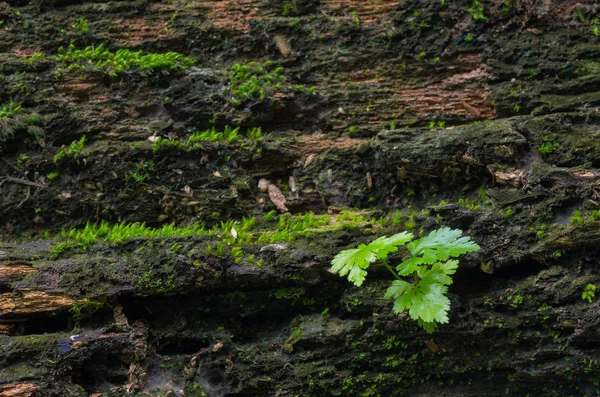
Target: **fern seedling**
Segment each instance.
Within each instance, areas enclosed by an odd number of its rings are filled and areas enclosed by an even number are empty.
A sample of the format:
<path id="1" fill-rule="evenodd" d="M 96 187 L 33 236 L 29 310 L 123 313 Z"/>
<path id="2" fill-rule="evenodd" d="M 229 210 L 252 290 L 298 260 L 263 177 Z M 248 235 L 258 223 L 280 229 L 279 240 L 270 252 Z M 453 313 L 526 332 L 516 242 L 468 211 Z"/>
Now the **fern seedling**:
<path id="1" fill-rule="evenodd" d="M 458 267 L 458 261 L 452 258 L 477 250 L 481 248 L 468 237 L 462 235 L 462 231 L 457 229 L 441 228 L 420 239 L 413 241 L 414 235 L 405 231 L 389 237 L 383 236 L 366 245 L 362 243 L 358 248 L 341 251 L 332 261 L 332 271 L 342 276 L 348 276 L 348 280 L 359 286 L 365 281 L 369 265 L 379 260 L 395 278 L 384 297 L 394 299 L 393 311 L 397 314 L 407 311 L 412 319 L 417 321 L 428 333 L 432 333 L 439 323 L 447 323 L 450 301 L 447 296 L 448 285 L 452 284 L 452 276 Z M 394 269 L 387 262 L 388 255 L 397 251 L 399 247 L 406 244 L 411 257 L 405 260 Z"/>

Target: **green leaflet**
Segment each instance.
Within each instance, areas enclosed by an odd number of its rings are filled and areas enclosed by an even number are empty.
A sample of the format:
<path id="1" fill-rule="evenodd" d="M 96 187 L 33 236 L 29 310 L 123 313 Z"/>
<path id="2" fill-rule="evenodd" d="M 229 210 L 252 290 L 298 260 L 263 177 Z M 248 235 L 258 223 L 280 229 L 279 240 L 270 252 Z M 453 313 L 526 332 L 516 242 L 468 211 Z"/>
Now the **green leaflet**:
<path id="1" fill-rule="evenodd" d="M 385 259 L 389 253 L 397 251 L 399 246 L 413 239 L 413 234 L 406 232 L 402 232 L 389 237 L 383 236 L 373 241 L 367 245 L 361 244 L 358 248 L 342 251 L 336 255 L 332 261 L 332 271 L 342 276 L 348 275 L 348 280 L 352 282 L 357 286 L 361 286 L 367 274 L 366 270 L 370 264 L 378 259 Z"/>
<path id="2" fill-rule="evenodd" d="M 400 280 L 395 280 L 386 292 L 385 298 L 395 298 L 393 310 L 397 314 L 409 309 L 409 313 L 412 319 L 416 320 L 420 319 L 426 322 L 436 322 L 445 323 L 448 321 L 447 312 L 450 307 L 450 301 L 445 295 L 447 291 L 447 287 L 434 281 L 430 278 L 426 279 L 424 278 L 416 285 Z"/>
<path id="3" fill-rule="evenodd" d="M 332 271 L 343 276 L 348 275 L 348 279 L 357 286 L 362 285 L 367 274 L 366 270 L 371 263 L 380 259 L 396 279 L 386 291 L 385 298 L 394 299 L 393 311 L 398 314 L 407 311 L 412 319 L 429 333 L 433 332 L 439 323 L 447 323 L 450 301 L 447 296 L 448 287 L 453 281 L 451 276 L 456 272 L 459 262 L 450 258 L 478 250 L 480 247 L 466 236 L 462 237 L 462 231 L 457 229 L 443 228 L 431 232 L 427 237 L 410 242 L 407 247 L 412 257 L 404 261 L 396 267 L 397 273 L 390 268 L 385 260 L 389 254 L 397 251 L 399 246 L 411 241 L 414 235 L 405 231 L 389 237 L 383 236 L 366 245 L 362 244 L 358 248 L 342 251 L 332 261 Z M 399 277 L 411 275 L 410 282 Z"/>
<path id="4" fill-rule="evenodd" d="M 475 243 L 470 241 L 470 237 L 461 237 L 462 231 L 458 229 L 453 230 L 447 227 L 432 231 L 428 236 L 412 242 L 407 247 L 413 256 L 417 256 L 422 255 L 423 261 L 422 263 L 431 264 L 437 261 L 443 261 L 452 257 L 456 257 L 466 253 L 478 250 L 479 246 Z"/>
<path id="5" fill-rule="evenodd" d="M 366 245 L 362 244 L 356 249 L 345 250 L 338 253 L 332 261 L 332 271 L 342 276 L 349 274 L 348 280 L 352 282 L 357 286 L 362 285 L 367 273 L 364 269 L 368 268 L 369 264 L 375 261 L 377 257 L 374 252 L 369 249 Z"/>

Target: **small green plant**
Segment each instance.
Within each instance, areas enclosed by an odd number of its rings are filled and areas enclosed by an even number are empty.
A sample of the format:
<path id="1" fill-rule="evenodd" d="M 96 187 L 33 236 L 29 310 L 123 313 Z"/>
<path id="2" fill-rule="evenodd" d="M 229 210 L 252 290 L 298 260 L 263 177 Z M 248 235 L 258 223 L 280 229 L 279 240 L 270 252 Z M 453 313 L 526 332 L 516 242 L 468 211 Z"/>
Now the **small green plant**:
<path id="1" fill-rule="evenodd" d="M 84 135 L 80 140 L 74 141 L 66 148 L 63 147 L 54 157 L 54 162 L 57 163 L 67 157 L 72 157 L 70 158 L 78 159 L 84 147 L 86 141 L 86 137 Z"/>
<path id="2" fill-rule="evenodd" d="M 578 209 L 574 211 L 574 213 L 569 218 L 570 223 L 574 225 L 583 225 L 584 223 L 584 219 L 581 213 L 581 211 L 582 210 Z"/>
<path id="3" fill-rule="evenodd" d="M 277 211 L 276 210 L 272 210 L 265 214 L 264 219 L 266 222 L 270 222 L 274 218 L 277 213 Z"/>
<path id="4" fill-rule="evenodd" d="M 504 3 L 503 1 L 503 6 L 502 11 L 503 13 L 507 13 L 514 7 L 512 1 L 505 1 Z"/>
<path id="5" fill-rule="evenodd" d="M 261 142 L 264 138 L 263 136 L 261 127 L 256 127 L 249 129 L 247 132 L 247 136 L 252 140 L 257 142 Z"/>
<path id="6" fill-rule="evenodd" d="M 479 198 L 480 196 L 481 201 L 485 202 L 489 200 L 490 200 L 490 198 L 487 193 L 486 186 L 484 185 L 482 185 L 477 191 Z"/>
<path id="7" fill-rule="evenodd" d="M 599 36 L 600 34 L 600 30 L 599 25 L 600 19 L 598 18 L 594 18 L 590 21 L 590 25 L 594 28 L 592 28 L 593 33 L 595 36 Z"/>
<path id="8" fill-rule="evenodd" d="M 478 250 L 479 246 L 466 237 L 461 237 L 463 231 L 441 228 L 420 239 L 413 241 L 414 235 L 408 232 L 399 233 L 389 237 L 383 236 L 366 245 L 362 243 L 358 248 L 341 251 L 332 261 L 332 271 L 342 276 L 348 275 L 348 280 L 359 286 L 363 285 L 369 265 L 379 260 L 396 279 L 386 292 L 385 297 L 394 299 L 394 313 L 400 313 L 408 309 L 410 317 L 428 332 L 432 333 L 439 323 L 447 323 L 450 302 L 447 296 L 448 285 L 452 284 L 452 276 L 458 267 L 458 260 L 449 259 Z M 394 271 L 386 260 L 389 254 L 397 251 L 399 246 L 406 244 L 411 257 L 398 265 Z M 403 277 L 409 277 L 406 281 Z"/>
<path id="9" fill-rule="evenodd" d="M 523 302 L 523 297 L 522 295 L 518 295 L 512 296 L 512 295 L 507 297 L 507 301 L 512 308 L 517 309 Z"/>
<path id="10" fill-rule="evenodd" d="M 44 52 L 36 52 L 31 55 L 27 57 L 23 57 L 22 59 L 26 59 L 29 65 L 32 66 L 35 64 L 40 62 L 46 59 L 45 54 Z"/>
<path id="11" fill-rule="evenodd" d="M 418 54 L 417 58 L 419 61 L 423 61 L 425 58 L 427 54 L 425 51 L 422 51 L 422 52 Z"/>
<path id="12" fill-rule="evenodd" d="M 580 7 L 576 7 L 576 12 L 578 17 L 581 22 L 585 22 L 585 16 L 582 8 Z"/>
<path id="13" fill-rule="evenodd" d="M 415 215 L 414 211 L 413 213 L 412 211 L 409 216 L 409 218 L 405 223 L 404 227 L 408 230 L 412 230 L 416 228 L 417 226 L 417 224 L 415 220 L 414 221 Z"/>
<path id="14" fill-rule="evenodd" d="M 514 214 L 514 212 L 510 206 L 509 206 L 504 213 L 504 218 L 508 218 Z"/>
<path id="15" fill-rule="evenodd" d="M 548 155 L 554 153 L 561 146 L 555 141 L 550 141 L 548 137 L 547 136 L 543 138 L 543 140 L 542 144 L 538 145 L 537 149 L 540 154 L 543 155 Z"/>
<path id="16" fill-rule="evenodd" d="M 590 304 L 592 301 L 595 296 L 595 292 L 596 286 L 592 284 L 587 284 L 581 296 L 583 300 L 587 300 Z"/>
<path id="17" fill-rule="evenodd" d="M 356 134 L 357 130 L 357 127 L 355 125 L 351 125 L 350 127 L 349 125 L 348 131 L 349 135 L 353 135 Z"/>
<path id="18" fill-rule="evenodd" d="M 458 200 L 457 204 L 463 206 L 467 207 L 469 210 L 474 212 L 479 210 L 481 206 L 481 203 L 477 200 L 472 200 L 468 198 L 462 198 Z"/>
<path id="19" fill-rule="evenodd" d="M 515 104 L 513 108 L 513 110 L 517 113 L 519 113 L 521 108 L 519 104 Z"/>
<path id="20" fill-rule="evenodd" d="M 12 99 L 8 105 L 3 105 L 0 109 L 0 118 L 5 118 L 3 117 L 9 118 L 13 117 L 15 114 L 19 113 L 22 109 L 21 105 L 15 105 Z"/>
<path id="21" fill-rule="evenodd" d="M 52 172 L 48 174 L 47 175 L 47 179 L 51 181 L 58 178 L 60 176 L 59 172 Z"/>
<path id="22" fill-rule="evenodd" d="M 139 183 L 142 183 L 150 177 L 150 172 L 153 171 L 155 164 L 153 161 L 143 161 L 136 165 L 136 170 L 128 172 L 125 176 L 125 180 L 128 185 L 132 180 L 133 180 Z"/>
<path id="23" fill-rule="evenodd" d="M 81 16 L 77 22 L 76 21 L 75 27 L 80 33 L 85 34 L 89 32 L 89 25 L 87 19 L 85 19 L 82 17 Z"/>
<path id="24" fill-rule="evenodd" d="M 288 16 L 297 14 L 298 10 L 297 9 L 296 0 L 295 0 L 292 2 L 288 1 L 284 3 L 283 14 L 284 16 Z"/>
<path id="25" fill-rule="evenodd" d="M 488 18 L 484 15 L 484 8 L 481 4 L 479 0 L 473 0 L 472 4 L 471 5 L 467 10 L 472 17 L 474 21 L 485 20 Z"/>
<path id="26" fill-rule="evenodd" d="M 230 144 L 238 142 L 239 138 L 239 133 L 240 127 L 235 127 L 225 126 L 224 131 L 219 131 L 214 127 L 204 131 L 200 131 L 193 129 L 190 130 L 191 133 L 185 141 L 174 138 L 173 139 L 159 138 L 152 144 L 152 150 L 156 152 L 170 149 L 192 151 L 204 149 L 203 144 L 220 142 Z M 255 141 L 262 142 L 262 132 L 260 128 L 254 128 L 248 131 L 249 138 Z"/>
<path id="27" fill-rule="evenodd" d="M 154 143 L 153 141 L 152 148 L 153 152 L 155 152 L 172 149 L 179 150 L 184 150 L 186 146 L 185 147 L 185 143 L 177 139 L 167 139 L 159 137 Z"/>
<path id="28" fill-rule="evenodd" d="M 537 241 L 538 240 L 541 240 L 545 235 L 545 233 L 547 229 L 547 225 L 545 224 L 541 224 L 538 228 L 536 232 L 535 232 Z"/>

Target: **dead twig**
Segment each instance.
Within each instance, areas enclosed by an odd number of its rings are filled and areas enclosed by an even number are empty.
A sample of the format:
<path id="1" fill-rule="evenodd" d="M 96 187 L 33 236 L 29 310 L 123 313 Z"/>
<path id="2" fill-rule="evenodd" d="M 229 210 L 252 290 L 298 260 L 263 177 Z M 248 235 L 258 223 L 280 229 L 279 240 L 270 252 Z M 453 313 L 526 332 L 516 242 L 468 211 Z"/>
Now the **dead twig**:
<path id="1" fill-rule="evenodd" d="M 48 191 L 50 190 L 44 185 L 38 183 L 23 179 L 11 177 L 10 176 L 6 176 L 4 177 L 0 177 L 0 186 L 4 184 L 5 182 L 9 182 L 21 184 L 39 188 Z"/>

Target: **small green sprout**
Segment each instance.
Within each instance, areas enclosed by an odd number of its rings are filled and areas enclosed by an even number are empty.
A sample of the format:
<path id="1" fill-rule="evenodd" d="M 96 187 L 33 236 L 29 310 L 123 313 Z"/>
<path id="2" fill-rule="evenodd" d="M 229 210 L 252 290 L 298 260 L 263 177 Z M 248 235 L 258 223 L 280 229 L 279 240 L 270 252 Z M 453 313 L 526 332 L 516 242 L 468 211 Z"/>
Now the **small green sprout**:
<path id="1" fill-rule="evenodd" d="M 583 300 L 587 300 L 590 304 L 592 301 L 595 296 L 595 292 L 596 286 L 592 284 L 587 284 L 581 296 Z"/>
<path id="2" fill-rule="evenodd" d="M 582 210 L 578 209 L 577 210 L 576 209 L 571 217 L 569 217 L 569 219 L 570 223 L 574 225 L 583 225 L 584 223 L 584 219 L 581 213 L 581 211 Z"/>

